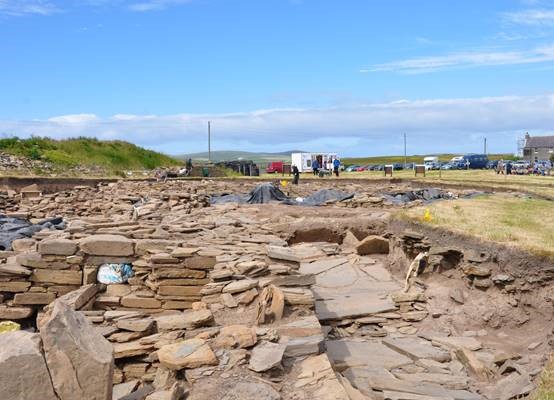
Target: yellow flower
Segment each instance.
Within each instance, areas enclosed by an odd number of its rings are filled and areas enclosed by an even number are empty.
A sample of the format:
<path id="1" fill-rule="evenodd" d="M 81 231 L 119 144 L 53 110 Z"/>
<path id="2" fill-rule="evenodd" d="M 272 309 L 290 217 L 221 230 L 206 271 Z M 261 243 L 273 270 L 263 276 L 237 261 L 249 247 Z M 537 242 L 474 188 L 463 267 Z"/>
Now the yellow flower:
<path id="1" fill-rule="evenodd" d="M 433 218 L 429 209 L 430 208 L 427 208 L 424 213 L 423 220 L 426 222 L 428 222 L 432 221 Z"/>

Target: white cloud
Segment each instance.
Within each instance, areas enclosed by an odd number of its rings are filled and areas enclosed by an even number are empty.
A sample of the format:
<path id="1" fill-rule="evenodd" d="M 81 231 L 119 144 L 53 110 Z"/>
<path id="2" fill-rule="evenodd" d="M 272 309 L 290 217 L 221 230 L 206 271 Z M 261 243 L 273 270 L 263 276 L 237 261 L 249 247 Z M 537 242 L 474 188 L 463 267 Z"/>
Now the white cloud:
<path id="1" fill-rule="evenodd" d="M 76 125 L 89 124 L 97 121 L 100 119 L 94 114 L 73 114 L 69 115 L 66 115 L 49 118 L 48 121 L 49 122 L 55 123 L 63 125 Z"/>
<path id="2" fill-rule="evenodd" d="M 138 12 L 142 12 L 163 10 L 169 8 L 169 7 L 184 4 L 189 3 L 193 0 L 148 0 L 146 1 L 133 3 L 128 6 L 130 10 Z"/>
<path id="3" fill-rule="evenodd" d="M 249 112 L 205 115 L 196 114 L 154 115 L 130 115 L 120 114 L 105 118 L 98 117 L 93 114 L 84 114 L 54 117 L 47 120 L 22 121 L 12 120 L 0 120 L 0 134 L 24 137 L 35 135 L 63 138 L 79 136 L 93 136 L 103 139 L 121 139 L 174 154 L 202 150 L 206 147 L 207 120 L 211 120 L 214 148 L 221 149 L 288 150 L 292 148 L 314 149 L 319 146 L 332 147 L 345 155 L 392 154 L 401 152 L 401 133 L 408 133 L 410 153 L 480 151 L 483 136 L 488 136 L 492 151 L 514 151 L 517 137 L 527 131 L 535 133 L 548 132 L 554 125 L 554 93 L 537 96 L 528 96 L 411 100 L 343 107 L 308 109 L 274 109 Z"/>
<path id="4" fill-rule="evenodd" d="M 20 16 L 36 14 L 37 15 L 49 15 L 58 12 L 59 10 L 51 1 L 43 0 L 0 0 L 0 15 L 11 16 Z"/>
<path id="5" fill-rule="evenodd" d="M 536 26 L 554 26 L 554 9 L 528 9 L 514 12 L 508 12 L 503 14 L 503 19 L 508 22 L 521 25 Z"/>
<path id="6" fill-rule="evenodd" d="M 185 4 L 192 2 L 192 0 L 78 0 L 67 6 L 66 11 L 76 6 L 122 8 L 135 12 L 143 12 L 164 10 L 168 8 Z M 57 5 L 58 1 L 54 0 L 0 0 L 0 16 L 6 16 L 11 17 L 29 15 L 41 15 L 45 16 L 61 12 L 62 8 Z M 90 29 L 86 27 L 80 29 L 81 32 Z"/>
<path id="7" fill-rule="evenodd" d="M 411 74 L 418 73 L 425 73 L 454 68 L 464 68 L 488 66 L 530 64 L 549 62 L 554 61 L 554 45 L 551 44 L 546 46 L 534 48 L 530 50 L 520 51 L 485 51 L 461 52 L 438 56 L 420 57 L 380 64 L 375 65 L 369 68 L 361 69 L 360 72 L 398 72 Z"/>

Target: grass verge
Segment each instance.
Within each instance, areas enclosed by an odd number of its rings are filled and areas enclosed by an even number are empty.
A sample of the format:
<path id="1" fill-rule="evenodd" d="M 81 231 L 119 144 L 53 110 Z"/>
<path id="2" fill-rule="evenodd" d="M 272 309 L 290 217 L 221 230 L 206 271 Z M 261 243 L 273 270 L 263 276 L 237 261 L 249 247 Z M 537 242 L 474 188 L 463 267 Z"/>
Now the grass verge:
<path id="1" fill-rule="evenodd" d="M 532 397 L 532 400 L 554 400 L 554 358 L 551 359 L 543 371 L 540 378 L 539 383 L 537 390 Z"/>
<path id="2" fill-rule="evenodd" d="M 35 160 L 40 160 L 52 163 L 55 167 L 63 169 L 79 166 L 97 166 L 109 171 L 113 171 L 151 169 L 164 166 L 173 166 L 180 165 L 180 162 L 166 155 L 146 149 L 124 141 L 101 141 L 97 139 L 84 137 L 62 140 L 56 140 L 48 138 L 33 137 L 28 139 L 15 138 L 0 139 L 0 151 L 14 155 L 26 157 Z"/>
<path id="3" fill-rule="evenodd" d="M 546 256 L 554 259 L 554 202 L 540 199 L 516 197 L 512 195 L 501 194 L 479 196 L 469 199 L 461 199 L 450 201 L 440 201 L 427 205 L 400 211 L 399 217 L 446 229 L 455 232 L 474 236 L 486 240 L 500 243 L 522 249 L 540 256 Z M 424 217 L 428 210 L 428 218 Z"/>

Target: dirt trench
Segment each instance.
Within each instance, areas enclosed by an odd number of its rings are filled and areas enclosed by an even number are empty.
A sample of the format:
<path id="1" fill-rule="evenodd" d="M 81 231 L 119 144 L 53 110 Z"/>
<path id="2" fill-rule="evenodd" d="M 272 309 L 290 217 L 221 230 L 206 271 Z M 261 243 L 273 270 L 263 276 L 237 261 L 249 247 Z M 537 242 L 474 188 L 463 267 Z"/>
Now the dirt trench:
<path id="1" fill-rule="evenodd" d="M 350 221 L 344 216 L 337 222 L 328 215 L 305 224 L 289 224 L 282 237 L 291 245 L 322 241 L 341 244 L 349 229 L 359 240 L 368 235 L 381 235 L 389 240 L 390 248 L 388 256 L 370 255 L 371 262 L 363 257 L 352 258 L 348 267 L 341 263 L 316 278 L 316 285 L 312 287 L 316 297 L 316 311 L 326 333 L 326 351 L 336 371 L 349 380 L 353 386 L 370 399 L 409 399 L 422 395 L 429 399 L 447 398 L 462 399 L 499 399 L 528 398 L 532 392 L 553 348 L 554 291 L 551 284 L 554 277 L 554 265 L 551 260 L 534 256 L 519 250 L 436 229 L 430 229 L 380 216 L 367 216 Z M 421 252 L 428 252 L 427 261 L 419 265 L 419 274 L 413 279 L 411 293 L 421 293 L 425 301 L 415 297 L 396 303 L 396 309 L 366 315 L 329 317 L 335 300 L 343 294 L 355 301 L 375 301 L 378 309 L 384 296 L 393 296 L 403 287 L 407 269 L 413 259 Z M 448 350 L 450 361 L 431 365 L 431 361 L 412 357 L 413 363 L 402 365 L 399 359 L 383 357 L 383 365 L 377 365 L 383 374 L 375 372 L 376 363 L 363 361 L 356 353 L 371 355 L 382 350 L 381 344 L 396 349 L 393 341 L 415 341 L 431 352 L 437 349 Z M 353 276 L 350 284 L 329 294 L 321 282 L 345 282 Z M 460 352 L 467 351 L 484 370 L 472 369 Z M 410 393 L 411 397 L 405 397 L 393 391 L 395 386 Z M 365 293 L 365 297 L 356 297 L 359 290 Z M 401 354 L 406 356 L 411 350 L 402 349 Z M 413 384 L 404 388 L 404 379 Z M 333 270 L 337 270 L 336 277 L 328 274 Z M 405 318 L 410 312 L 413 318 Z"/>

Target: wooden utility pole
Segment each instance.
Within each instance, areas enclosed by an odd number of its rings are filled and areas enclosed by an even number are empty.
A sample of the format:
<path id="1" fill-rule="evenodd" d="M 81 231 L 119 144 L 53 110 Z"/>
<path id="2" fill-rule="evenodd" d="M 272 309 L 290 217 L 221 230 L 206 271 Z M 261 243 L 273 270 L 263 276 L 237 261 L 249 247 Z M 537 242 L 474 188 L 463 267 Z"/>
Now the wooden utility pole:
<path id="1" fill-rule="evenodd" d="M 211 121 L 208 121 L 208 157 L 210 163 L 211 161 Z"/>
<path id="2" fill-rule="evenodd" d="M 485 136 L 484 141 L 484 153 L 486 156 L 487 152 L 487 139 Z"/>

